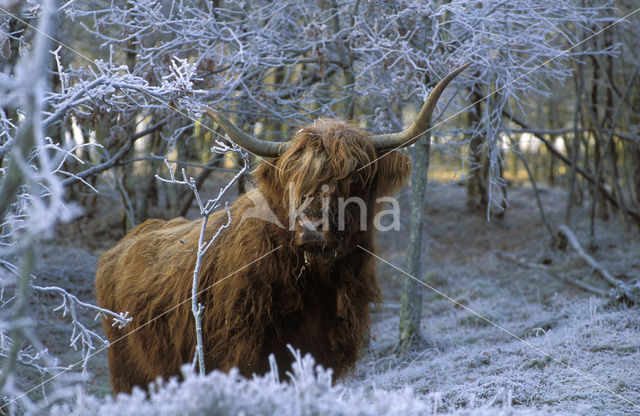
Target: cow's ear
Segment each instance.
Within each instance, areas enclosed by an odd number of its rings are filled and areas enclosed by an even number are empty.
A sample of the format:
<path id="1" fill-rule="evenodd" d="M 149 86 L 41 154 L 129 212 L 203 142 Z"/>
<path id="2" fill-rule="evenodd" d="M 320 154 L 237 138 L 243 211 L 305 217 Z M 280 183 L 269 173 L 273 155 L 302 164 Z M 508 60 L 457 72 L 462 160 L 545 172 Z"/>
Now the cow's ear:
<path id="1" fill-rule="evenodd" d="M 281 183 L 280 175 L 277 174 L 277 169 L 274 165 L 274 159 L 267 159 L 263 161 L 254 169 L 253 174 L 255 181 L 262 192 L 266 192 L 273 196 L 282 196 L 284 190 Z"/>
<path id="2" fill-rule="evenodd" d="M 410 158 L 406 155 L 398 151 L 394 151 L 390 153 L 382 152 L 378 155 L 381 158 L 377 160 L 376 183 L 376 193 L 377 197 L 390 196 L 398 192 L 408 181 L 411 171 L 412 166 Z"/>

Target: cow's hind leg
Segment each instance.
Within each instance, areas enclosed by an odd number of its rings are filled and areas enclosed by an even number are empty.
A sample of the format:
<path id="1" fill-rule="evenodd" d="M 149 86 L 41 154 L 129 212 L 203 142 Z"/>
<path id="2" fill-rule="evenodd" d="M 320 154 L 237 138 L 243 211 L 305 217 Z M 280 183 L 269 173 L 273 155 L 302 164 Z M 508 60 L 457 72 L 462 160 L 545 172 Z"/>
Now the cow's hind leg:
<path id="1" fill-rule="evenodd" d="M 148 384 L 151 380 L 146 376 L 132 360 L 126 350 L 125 340 L 120 340 L 120 342 L 115 342 L 108 347 L 108 359 L 110 372 L 110 376 L 113 394 L 121 393 L 130 393 L 134 386 L 138 386 L 145 390 L 148 388 Z"/>

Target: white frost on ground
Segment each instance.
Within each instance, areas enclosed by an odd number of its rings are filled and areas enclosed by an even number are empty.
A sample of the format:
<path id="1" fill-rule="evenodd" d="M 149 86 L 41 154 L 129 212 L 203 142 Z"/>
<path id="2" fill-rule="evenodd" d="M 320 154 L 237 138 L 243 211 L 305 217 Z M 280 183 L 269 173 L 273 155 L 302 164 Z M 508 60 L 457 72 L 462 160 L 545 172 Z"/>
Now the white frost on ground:
<path id="1" fill-rule="evenodd" d="M 185 381 L 179 384 L 175 379 L 150 393 L 150 398 L 138 389 L 131 395 L 119 395 L 115 400 L 111 398 L 101 399 L 79 392 L 73 405 L 60 406 L 53 409 L 52 415 L 98 416 L 105 415 L 230 415 L 412 415 L 439 414 L 479 416 L 492 415 L 527 415 L 540 414 L 534 409 L 515 409 L 507 407 L 498 407 L 466 409 L 443 413 L 438 411 L 441 405 L 440 396 L 436 394 L 426 396 L 415 394 L 412 389 L 406 387 L 388 390 L 358 387 L 332 386 L 331 373 L 316 366 L 310 355 L 302 358 L 298 356 L 294 368 L 294 374 L 290 383 L 279 383 L 274 372 L 248 380 L 241 377 L 234 371 L 228 374 L 215 371 L 204 377 L 199 377 L 185 367 Z M 552 414 L 576 414 L 554 412 Z"/>
<path id="2" fill-rule="evenodd" d="M 397 317 L 391 313 L 372 329 L 376 340 L 368 357 L 364 357 L 355 377 L 348 385 L 361 388 L 390 390 L 410 386 L 418 393 L 439 392 L 442 396 L 442 407 L 449 410 L 464 407 L 512 405 L 537 408 L 545 415 L 545 408 L 574 414 L 583 412 L 591 415 L 640 414 L 640 408 L 634 408 L 628 401 L 640 404 L 640 308 L 604 310 L 589 303 L 577 304 L 567 302 L 550 312 L 530 305 L 509 310 L 513 303 L 501 306 L 496 299 L 473 303 L 469 306 L 526 341 L 521 341 L 464 310 L 454 309 L 437 317 L 426 317 L 429 332 L 436 341 L 435 346 L 401 359 L 392 353 Z M 544 353 L 538 351 L 526 343 L 533 345 Z"/>
<path id="3" fill-rule="evenodd" d="M 72 405 L 56 408 L 52 415 L 197 415 L 204 414 L 227 415 L 247 414 L 254 415 L 412 415 L 431 414 L 454 415 L 552 415 L 639 414 L 625 399 L 638 403 L 640 399 L 638 380 L 638 335 L 640 331 L 640 308 L 605 310 L 584 305 L 565 304 L 552 314 L 531 310 L 530 319 L 556 317 L 547 321 L 548 329 L 522 326 L 519 330 L 528 342 L 605 386 L 611 392 L 507 335 L 495 327 L 467 320 L 468 313 L 456 309 L 435 324 L 434 333 L 448 332 L 456 322 L 455 334 L 450 333 L 450 344 L 424 350 L 408 359 L 395 358 L 393 353 L 376 359 L 376 348 L 384 350 L 385 340 L 374 342 L 372 350 L 362 358 L 354 377 L 332 386 L 329 372 L 315 367 L 311 357 L 299 358 L 294 367 L 295 374 L 290 383 L 279 383 L 274 373 L 248 380 L 237 375 L 214 372 L 202 378 L 195 375 L 185 366 L 186 379 L 181 385 L 174 380 L 154 391 L 148 399 L 140 390 L 130 396 L 99 398 L 79 391 Z M 388 328 L 396 318 L 390 313 L 388 318 L 379 320 L 373 329 L 374 337 L 391 337 Z M 491 304 L 473 305 L 488 314 Z"/>

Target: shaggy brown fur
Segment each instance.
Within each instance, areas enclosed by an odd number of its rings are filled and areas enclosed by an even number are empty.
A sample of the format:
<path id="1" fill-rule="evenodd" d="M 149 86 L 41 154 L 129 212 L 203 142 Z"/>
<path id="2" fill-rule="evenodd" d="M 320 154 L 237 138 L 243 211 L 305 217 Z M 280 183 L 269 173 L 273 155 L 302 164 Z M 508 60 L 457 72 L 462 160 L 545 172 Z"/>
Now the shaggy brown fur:
<path id="1" fill-rule="evenodd" d="M 198 299 L 205 307 L 203 314 L 203 331 L 206 368 L 226 371 L 236 366 L 245 377 L 268 371 L 268 354 L 275 354 L 282 377 L 289 368 L 292 358 L 286 347 L 288 343 L 305 353 L 311 353 L 319 363 L 334 370 L 336 377 L 340 377 L 354 365 L 369 322 L 368 305 L 380 299 L 373 258 L 356 246 L 373 251 L 373 218 L 377 210 L 374 199 L 394 193 L 406 182 L 411 166 L 406 155 L 394 152 L 358 171 L 378 156 L 365 132 L 342 122 L 320 120 L 298 132 L 285 154 L 259 166 L 254 173 L 257 188 L 237 200 L 231 208 L 232 225 L 221 233 L 203 260 L 199 290 L 214 286 L 200 294 Z M 178 374 L 181 365 L 193 360 L 196 340 L 189 300 L 196 257 L 195 251 L 202 222 L 177 218 L 170 221 L 148 220 L 136 228 L 100 258 L 96 279 L 96 290 L 100 306 L 115 311 L 129 311 L 134 321 L 122 330 L 104 321 L 104 329 L 111 344 L 108 353 L 113 392 L 130 392 L 135 384 L 144 388 L 158 376 L 167 377 Z M 253 207 L 251 194 L 260 191 L 282 224 L 288 225 L 288 185 L 291 181 L 298 196 L 318 195 L 322 184 L 328 184 L 331 198 L 357 196 L 367 202 L 367 231 L 358 230 L 357 210 L 347 214 L 345 231 L 332 230 L 331 248 L 309 252 L 294 243 L 294 231 L 256 218 L 247 218 L 240 224 L 243 213 Z M 222 211 L 211 216 L 207 228 L 208 239 L 226 222 L 226 214 Z M 276 251 L 255 262 L 251 262 L 279 247 Z"/>

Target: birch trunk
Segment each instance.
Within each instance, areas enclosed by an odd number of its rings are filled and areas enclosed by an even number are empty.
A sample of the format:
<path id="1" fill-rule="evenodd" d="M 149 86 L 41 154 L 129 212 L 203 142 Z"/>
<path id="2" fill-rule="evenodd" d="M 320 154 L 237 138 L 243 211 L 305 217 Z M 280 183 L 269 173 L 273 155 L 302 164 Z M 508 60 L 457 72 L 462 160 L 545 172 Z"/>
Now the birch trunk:
<path id="1" fill-rule="evenodd" d="M 412 191 L 410 229 L 409 246 L 407 252 L 407 272 L 416 279 L 406 277 L 404 279 L 401 300 L 399 344 L 403 347 L 410 345 L 421 339 L 420 330 L 422 307 L 422 284 L 415 279 L 421 280 L 422 242 L 422 234 L 424 219 L 424 202 L 427 184 L 427 176 L 429 164 L 431 135 L 429 131 L 416 142 L 413 154 L 413 168 L 411 181 Z"/>

